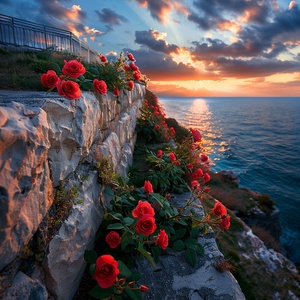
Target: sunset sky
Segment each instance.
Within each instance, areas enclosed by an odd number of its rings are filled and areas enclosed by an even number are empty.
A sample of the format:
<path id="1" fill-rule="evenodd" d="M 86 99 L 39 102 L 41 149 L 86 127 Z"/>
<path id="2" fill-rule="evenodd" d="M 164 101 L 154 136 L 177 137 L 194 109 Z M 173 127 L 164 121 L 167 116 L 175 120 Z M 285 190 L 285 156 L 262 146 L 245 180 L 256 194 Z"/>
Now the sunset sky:
<path id="1" fill-rule="evenodd" d="M 109 57 L 119 56 L 120 52 L 130 51 L 134 56 L 141 72 L 150 78 L 149 89 L 160 96 L 300 96 L 300 7 L 297 1 L 271 0 L 100 0 L 0 0 L 0 13 L 10 16 L 71 31 L 100 53 Z"/>

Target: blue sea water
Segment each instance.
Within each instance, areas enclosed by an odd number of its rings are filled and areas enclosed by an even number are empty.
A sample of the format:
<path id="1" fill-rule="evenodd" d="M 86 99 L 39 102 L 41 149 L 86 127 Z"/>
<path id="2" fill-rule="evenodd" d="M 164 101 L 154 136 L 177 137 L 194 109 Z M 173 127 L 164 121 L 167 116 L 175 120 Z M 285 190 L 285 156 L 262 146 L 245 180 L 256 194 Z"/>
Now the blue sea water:
<path id="1" fill-rule="evenodd" d="M 267 97 L 245 98 L 202 98 L 158 97 L 165 111 L 167 117 L 174 118 L 182 125 L 188 128 L 192 127 L 199 130 L 203 136 L 203 145 L 212 162 L 211 170 L 216 172 L 222 170 L 232 170 L 237 174 L 240 180 L 240 186 L 269 195 L 276 201 L 276 205 L 280 211 L 280 218 L 283 230 L 281 240 L 288 253 L 288 258 L 300 265 L 300 98 L 271 98 Z"/>

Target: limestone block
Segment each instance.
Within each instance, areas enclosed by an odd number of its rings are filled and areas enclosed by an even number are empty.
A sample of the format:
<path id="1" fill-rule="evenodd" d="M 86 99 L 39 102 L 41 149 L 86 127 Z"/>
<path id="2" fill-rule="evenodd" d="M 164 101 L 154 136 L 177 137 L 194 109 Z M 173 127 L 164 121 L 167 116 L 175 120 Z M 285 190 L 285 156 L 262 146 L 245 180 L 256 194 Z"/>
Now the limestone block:
<path id="1" fill-rule="evenodd" d="M 84 261 L 84 251 L 87 249 L 92 249 L 96 232 L 103 218 L 103 213 L 100 207 L 99 195 L 100 193 L 100 186 L 97 182 L 97 172 L 83 170 L 76 173 L 86 176 L 88 174 L 88 179 L 80 184 L 77 181 L 78 187 L 78 197 L 75 202 L 82 200 L 81 204 L 75 204 L 72 208 L 71 214 L 63 224 L 58 233 L 52 240 L 49 245 L 49 253 L 44 262 L 44 266 L 46 278 L 46 285 L 52 295 L 58 300 L 71 300 L 75 294 L 79 284 L 86 265 Z"/>
<path id="2" fill-rule="evenodd" d="M 50 132 L 49 136 L 51 144 L 51 148 L 49 151 L 49 159 L 52 175 L 53 185 L 56 186 L 74 171 L 82 159 L 88 155 L 92 144 L 100 137 L 99 125 L 99 121 L 101 117 L 99 103 L 92 93 L 83 93 L 83 96 L 77 101 L 50 99 L 44 103 L 43 108 L 47 113 L 50 126 Z"/>
<path id="3" fill-rule="evenodd" d="M 132 165 L 133 159 L 133 152 L 130 145 L 129 143 L 125 144 L 122 150 L 122 153 L 121 160 L 116 170 L 117 174 L 124 178 L 125 178 L 128 176 L 129 166 Z"/>
<path id="4" fill-rule="evenodd" d="M 129 140 L 133 133 L 134 132 L 131 132 L 132 127 L 130 126 L 131 122 L 131 118 L 130 117 L 127 113 L 123 113 L 122 116 L 122 117 L 118 122 L 117 124 L 116 133 L 118 136 L 121 148 L 128 140 Z"/>
<path id="5" fill-rule="evenodd" d="M 48 298 L 48 294 L 45 287 L 37 280 L 33 280 L 29 277 L 20 271 L 19 271 L 15 277 L 12 283 L 12 286 L 8 289 L 7 289 L 3 299 L 12 300 L 45 300 Z"/>
<path id="6" fill-rule="evenodd" d="M 32 237 L 53 201 L 52 196 L 52 188 L 47 160 L 47 156 L 50 145 L 48 137 L 49 127 L 46 114 L 41 108 L 37 107 L 31 108 L 19 103 L 11 102 L 5 107 L 0 107 L 2 119 L 0 130 L 0 270 L 8 264 L 17 256 L 21 249 Z"/>
<path id="7" fill-rule="evenodd" d="M 114 132 L 112 132 L 103 143 L 103 144 L 98 147 L 99 151 L 101 155 L 110 159 L 110 161 L 114 167 L 116 169 L 118 165 L 121 158 L 121 148 L 119 140 L 117 134 Z"/>

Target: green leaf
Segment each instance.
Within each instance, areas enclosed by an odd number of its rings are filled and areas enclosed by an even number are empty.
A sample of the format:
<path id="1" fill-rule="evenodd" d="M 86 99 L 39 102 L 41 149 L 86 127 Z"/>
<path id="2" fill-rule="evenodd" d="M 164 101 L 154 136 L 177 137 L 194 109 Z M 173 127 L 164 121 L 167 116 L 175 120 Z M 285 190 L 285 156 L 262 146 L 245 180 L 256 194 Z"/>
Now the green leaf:
<path id="1" fill-rule="evenodd" d="M 203 246 L 201 244 L 197 243 L 196 247 L 196 251 L 198 255 L 203 256 L 205 252 L 205 250 Z"/>
<path id="2" fill-rule="evenodd" d="M 184 241 L 186 242 L 184 242 L 187 248 L 195 249 L 196 248 L 197 240 L 193 238 L 189 238 Z"/>
<path id="3" fill-rule="evenodd" d="M 88 292 L 89 295 L 97 299 L 108 298 L 113 295 L 114 291 L 114 287 L 106 288 L 107 289 L 101 288 L 101 287 L 97 285 Z"/>
<path id="4" fill-rule="evenodd" d="M 154 261 L 150 254 L 144 249 L 142 244 L 140 242 L 137 249 L 146 259 L 147 259 L 153 268 L 154 269 L 156 269 L 156 266 Z"/>
<path id="5" fill-rule="evenodd" d="M 137 290 L 125 289 L 125 291 L 132 300 L 141 300 L 143 299 L 142 294 L 140 290 Z"/>
<path id="6" fill-rule="evenodd" d="M 104 193 L 110 196 L 114 196 L 115 194 L 115 193 L 110 187 L 106 187 L 103 192 Z"/>
<path id="7" fill-rule="evenodd" d="M 191 231 L 191 235 L 193 238 L 197 238 L 199 235 L 199 228 L 195 227 L 194 228 L 193 227 Z"/>
<path id="8" fill-rule="evenodd" d="M 141 275 L 139 271 L 133 271 L 130 277 L 126 278 L 130 281 L 137 281 L 139 280 Z"/>
<path id="9" fill-rule="evenodd" d="M 62 72 L 60 67 L 57 63 L 53 62 L 52 63 L 53 70 L 57 73 L 58 77 L 61 72 Z"/>
<path id="10" fill-rule="evenodd" d="M 95 273 L 96 266 L 97 265 L 94 264 L 90 265 L 89 270 L 91 276 L 93 277 Z"/>
<path id="11" fill-rule="evenodd" d="M 132 233 L 128 231 L 124 231 L 123 235 L 122 233 L 121 242 L 121 246 L 122 250 L 124 250 L 128 244 L 132 242 L 133 233 L 132 235 Z"/>
<path id="12" fill-rule="evenodd" d="M 187 230 L 185 229 L 187 228 L 181 228 L 177 230 L 176 229 L 175 233 L 178 239 L 179 239 L 185 236 Z"/>
<path id="13" fill-rule="evenodd" d="M 184 250 L 185 249 L 185 245 L 182 240 L 178 240 L 173 244 L 172 249 L 179 252 L 180 251 Z"/>
<path id="14" fill-rule="evenodd" d="M 132 274 L 132 273 L 128 267 L 120 260 L 118 260 L 118 269 L 120 270 L 120 274 L 127 278 L 129 278 Z"/>
<path id="15" fill-rule="evenodd" d="M 196 251 L 194 249 L 188 248 L 187 249 L 185 252 L 185 258 L 187 262 L 188 263 L 193 267 L 195 266 L 197 258 Z"/>
<path id="16" fill-rule="evenodd" d="M 123 221 L 124 226 L 128 226 L 129 227 L 132 223 L 133 225 L 134 219 L 129 217 L 125 217 L 123 220 Z"/>
<path id="17" fill-rule="evenodd" d="M 90 264 L 94 264 L 96 261 L 97 257 L 97 253 L 95 251 L 91 250 L 86 250 L 84 253 L 84 258 L 86 262 Z"/>
<path id="18" fill-rule="evenodd" d="M 151 250 L 153 257 L 154 261 L 157 263 L 159 259 L 159 257 L 161 253 L 161 249 L 157 246 L 153 246 L 152 245 Z"/>
<path id="19" fill-rule="evenodd" d="M 115 230 L 124 229 L 124 226 L 120 223 L 113 223 L 115 224 L 111 224 L 107 226 L 107 229 L 111 229 Z"/>
<path id="20" fill-rule="evenodd" d="M 123 220 L 123 216 L 119 213 L 116 213 L 113 212 L 105 214 L 105 219 L 107 220 L 111 220 L 115 219 L 116 220 Z"/>
<path id="21" fill-rule="evenodd" d="M 92 83 L 88 81 L 83 81 L 85 82 L 82 82 L 81 86 L 84 90 L 93 91 L 94 89 L 93 85 Z"/>

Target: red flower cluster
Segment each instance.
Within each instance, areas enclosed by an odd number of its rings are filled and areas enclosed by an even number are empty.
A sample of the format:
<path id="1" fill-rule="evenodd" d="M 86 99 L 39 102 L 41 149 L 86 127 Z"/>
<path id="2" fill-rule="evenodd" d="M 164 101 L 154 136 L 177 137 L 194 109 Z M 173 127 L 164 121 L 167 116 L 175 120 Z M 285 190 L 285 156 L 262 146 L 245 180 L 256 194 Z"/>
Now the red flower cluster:
<path id="1" fill-rule="evenodd" d="M 214 206 L 212 210 L 212 211 L 216 216 L 220 217 L 220 223 L 221 227 L 225 230 L 228 230 L 230 226 L 230 217 L 231 216 L 227 215 L 227 210 L 226 208 L 221 202 L 217 201 Z"/>

